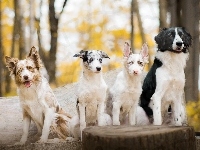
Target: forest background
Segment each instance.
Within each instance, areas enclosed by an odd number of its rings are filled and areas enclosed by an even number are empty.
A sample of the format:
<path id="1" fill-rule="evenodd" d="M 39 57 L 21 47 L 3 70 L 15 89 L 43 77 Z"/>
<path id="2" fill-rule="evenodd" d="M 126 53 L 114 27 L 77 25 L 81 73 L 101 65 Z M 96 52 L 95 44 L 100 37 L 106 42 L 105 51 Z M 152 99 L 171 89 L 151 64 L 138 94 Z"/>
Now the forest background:
<path id="1" fill-rule="evenodd" d="M 152 63 L 156 49 L 156 45 L 154 41 L 154 36 L 158 33 L 161 28 L 166 27 L 183 26 L 192 35 L 193 41 L 190 50 L 190 56 L 185 70 L 186 76 L 185 96 L 187 107 L 189 125 L 193 125 L 198 132 L 200 129 L 200 112 L 199 89 L 199 57 L 200 43 L 199 39 L 200 23 L 200 0 L 110 0 L 34 0 L 0 0 L 0 97 L 5 96 L 16 96 L 16 86 L 11 78 L 5 65 L 5 61 L 4 57 L 7 55 L 13 57 L 24 59 L 32 46 L 34 46 L 38 49 L 47 72 L 50 84 L 54 88 L 70 83 L 78 82 L 81 68 L 79 59 L 73 57 L 73 55 L 83 49 L 97 49 L 105 51 L 109 55 L 111 59 L 104 62 L 104 72 L 121 67 L 122 51 L 125 40 L 130 43 L 134 53 L 138 53 L 143 43 L 147 42 L 150 52 L 150 63 L 146 68 L 147 72 Z"/>

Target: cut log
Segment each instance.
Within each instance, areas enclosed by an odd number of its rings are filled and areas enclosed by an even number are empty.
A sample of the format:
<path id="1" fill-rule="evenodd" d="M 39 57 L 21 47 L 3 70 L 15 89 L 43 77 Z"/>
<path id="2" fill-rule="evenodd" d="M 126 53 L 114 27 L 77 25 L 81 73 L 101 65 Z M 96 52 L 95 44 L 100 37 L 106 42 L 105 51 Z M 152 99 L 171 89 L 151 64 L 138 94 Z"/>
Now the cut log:
<path id="1" fill-rule="evenodd" d="M 193 127 L 189 127 L 155 126 L 106 126 L 102 127 L 95 126 L 89 127 L 83 130 L 83 140 L 82 142 L 83 150 L 195 150 L 196 148 L 195 133 Z"/>

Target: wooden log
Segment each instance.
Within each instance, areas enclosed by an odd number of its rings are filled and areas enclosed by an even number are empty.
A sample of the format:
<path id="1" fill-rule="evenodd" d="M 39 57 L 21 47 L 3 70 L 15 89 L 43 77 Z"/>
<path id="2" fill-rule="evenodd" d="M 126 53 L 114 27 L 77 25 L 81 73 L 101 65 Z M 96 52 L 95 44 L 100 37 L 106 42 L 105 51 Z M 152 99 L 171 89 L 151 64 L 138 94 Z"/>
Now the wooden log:
<path id="1" fill-rule="evenodd" d="M 195 150 L 196 148 L 195 133 L 193 127 L 185 127 L 163 126 L 106 126 L 102 127 L 95 126 L 89 127 L 83 130 L 83 140 L 82 142 L 83 150 Z"/>

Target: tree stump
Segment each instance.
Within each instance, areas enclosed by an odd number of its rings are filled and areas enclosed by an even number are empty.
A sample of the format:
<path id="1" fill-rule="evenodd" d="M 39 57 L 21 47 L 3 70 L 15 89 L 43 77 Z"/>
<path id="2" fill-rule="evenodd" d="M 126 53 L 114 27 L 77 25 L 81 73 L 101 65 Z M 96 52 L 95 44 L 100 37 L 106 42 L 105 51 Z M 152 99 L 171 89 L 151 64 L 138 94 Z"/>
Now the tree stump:
<path id="1" fill-rule="evenodd" d="M 99 127 L 97 126 L 89 127 L 83 130 L 83 140 L 82 142 L 83 150 L 196 150 L 195 133 L 193 127 L 185 127 L 163 126 L 151 126 L 109 126 Z"/>

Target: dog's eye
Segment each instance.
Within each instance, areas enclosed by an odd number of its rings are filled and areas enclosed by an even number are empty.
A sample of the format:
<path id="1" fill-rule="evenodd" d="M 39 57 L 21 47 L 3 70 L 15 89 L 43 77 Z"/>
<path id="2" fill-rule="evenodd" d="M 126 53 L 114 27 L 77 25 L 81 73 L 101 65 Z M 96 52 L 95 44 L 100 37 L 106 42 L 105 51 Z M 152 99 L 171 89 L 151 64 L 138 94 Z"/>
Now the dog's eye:
<path id="1" fill-rule="evenodd" d="M 31 71 L 33 70 L 33 67 L 29 66 L 27 66 L 27 69 Z"/>
<path id="2" fill-rule="evenodd" d="M 143 62 L 139 61 L 137 63 L 141 66 L 143 66 Z"/>
<path id="3" fill-rule="evenodd" d="M 89 62 L 92 62 L 93 60 L 93 58 L 91 58 L 90 57 Z"/>
<path id="4" fill-rule="evenodd" d="M 129 64 L 130 65 L 131 65 L 135 62 L 131 61 L 127 63 Z"/>
<path id="5" fill-rule="evenodd" d="M 102 59 L 100 57 L 99 62 L 102 63 Z"/>

